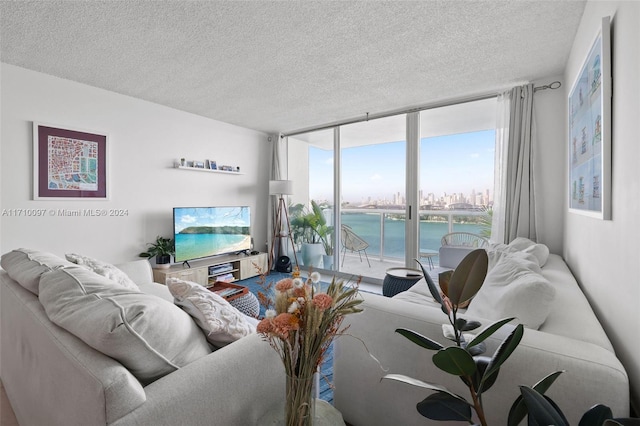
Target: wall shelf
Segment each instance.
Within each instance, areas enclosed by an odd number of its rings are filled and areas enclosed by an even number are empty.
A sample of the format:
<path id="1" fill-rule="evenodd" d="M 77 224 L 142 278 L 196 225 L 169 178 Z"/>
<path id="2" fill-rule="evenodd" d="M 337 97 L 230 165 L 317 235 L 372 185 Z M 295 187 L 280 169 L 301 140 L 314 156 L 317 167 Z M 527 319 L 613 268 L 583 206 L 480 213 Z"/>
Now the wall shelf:
<path id="1" fill-rule="evenodd" d="M 184 166 L 176 165 L 175 168 L 182 170 L 186 170 L 197 171 L 214 173 L 227 174 L 239 175 L 243 175 L 244 173 L 232 171 L 218 170 L 217 169 L 211 170 L 213 169 L 200 168 Z"/>

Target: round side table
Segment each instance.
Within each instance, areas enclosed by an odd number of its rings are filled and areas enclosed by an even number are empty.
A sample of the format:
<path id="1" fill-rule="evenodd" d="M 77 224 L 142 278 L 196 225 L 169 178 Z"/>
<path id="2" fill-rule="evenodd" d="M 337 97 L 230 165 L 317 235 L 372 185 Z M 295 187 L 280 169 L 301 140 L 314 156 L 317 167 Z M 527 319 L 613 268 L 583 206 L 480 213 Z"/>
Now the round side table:
<path id="1" fill-rule="evenodd" d="M 387 269 L 385 277 L 383 281 L 383 295 L 387 297 L 391 297 L 399 293 L 407 290 L 424 277 L 423 276 L 422 272 L 416 269 L 397 267 Z"/>

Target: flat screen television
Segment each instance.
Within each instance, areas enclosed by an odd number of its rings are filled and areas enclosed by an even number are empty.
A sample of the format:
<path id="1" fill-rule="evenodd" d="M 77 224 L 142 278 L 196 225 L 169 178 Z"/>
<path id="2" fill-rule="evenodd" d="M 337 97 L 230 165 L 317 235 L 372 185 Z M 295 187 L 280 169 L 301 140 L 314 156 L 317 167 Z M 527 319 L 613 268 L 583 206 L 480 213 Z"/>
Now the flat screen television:
<path id="1" fill-rule="evenodd" d="M 173 212 L 175 251 L 174 258 L 175 262 L 183 262 L 196 259 L 232 253 L 238 253 L 251 250 L 250 217 L 250 206 L 235 206 L 233 207 L 174 207 Z"/>

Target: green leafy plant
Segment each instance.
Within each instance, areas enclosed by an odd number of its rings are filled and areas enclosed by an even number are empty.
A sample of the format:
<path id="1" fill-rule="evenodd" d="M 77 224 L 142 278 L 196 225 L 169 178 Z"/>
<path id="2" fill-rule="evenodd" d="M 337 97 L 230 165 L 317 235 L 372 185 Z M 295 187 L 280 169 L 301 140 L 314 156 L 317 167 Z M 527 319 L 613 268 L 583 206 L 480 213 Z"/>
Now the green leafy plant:
<path id="1" fill-rule="evenodd" d="M 518 325 L 505 339 L 491 357 L 483 356 L 486 349 L 485 341 L 504 325 L 510 322 L 514 318 L 507 318 L 496 322 L 487 327 L 468 343 L 462 332 L 473 331 L 482 325 L 476 321 L 469 321 L 458 316 L 459 306 L 472 299 L 482 286 L 488 267 L 488 256 L 483 248 L 471 252 L 461 262 L 449 278 L 447 293 L 442 295 L 421 263 L 421 267 L 433 298 L 440 304 L 452 327 L 453 334 L 450 338 L 455 345 L 446 347 L 435 341 L 414 331 L 406 329 L 397 329 L 396 332 L 425 349 L 436 351 L 432 358 L 434 365 L 445 372 L 459 377 L 469 390 L 471 402 L 440 385 L 425 382 L 402 375 L 392 374 L 383 377 L 436 391 L 417 404 L 417 411 L 425 417 L 434 420 L 473 422 L 473 411 L 482 426 L 487 426 L 481 395 L 492 387 L 496 380 L 500 367 L 510 356 L 521 340 L 524 330 L 523 325 Z"/>
<path id="2" fill-rule="evenodd" d="M 442 277 L 448 281 L 441 292 L 433 282 L 423 265 L 419 262 L 431 294 L 448 318 L 453 332 L 448 338 L 454 342 L 453 346 L 446 347 L 435 341 L 414 331 L 401 328 L 395 331 L 419 346 L 436 352 L 431 359 L 436 367 L 449 374 L 459 377 L 469 390 L 470 402 L 441 385 L 426 382 L 400 374 L 387 374 L 383 378 L 397 381 L 435 391 L 415 406 L 419 413 L 426 418 L 441 421 L 464 421 L 475 425 L 473 411 L 481 425 L 488 426 L 481 398 L 495 383 L 500 369 L 520 343 L 524 333 L 523 325 L 517 324 L 491 356 L 485 356 L 486 348 L 484 341 L 515 318 L 506 318 L 493 323 L 481 331 L 467 343 L 464 333 L 480 328 L 481 324 L 476 321 L 469 321 L 458 316 L 458 309 L 472 299 L 480 289 L 486 276 L 488 265 L 488 257 L 485 249 L 478 249 L 468 254 L 453 272 Z M 527 416 L 529 425 L 549 425 L 564 426 L 568 424 L 564 415 L 556 404 L 544 394 L 563 371 L 559 371 L 549 375 L 532 387 L 520 386 L 522 395 L 515 400 L 509 413 L 508 426 L 516 426 Z M 578 426 L 640 425 L 637 419 L 613 419 L 609 407 L 598 405 L 586 412 Z"/>
<path id="3" fill-rule="evenodd" d="M 558 371 L 549 375 L 532 387 L 520 386 L 521 395 L 516 400 L 509 411 L 508 426 L 516 426 L 527 416 L 529 425 L 544 425 L 551 424 L 557 426 L 570 426 L 564 414 L 555 402 L 543 394 L 559 376 L 564 371 Z M 634 418 L 614 418 L 611 409 L 607 406 L 599 404 L 590 408 L 580 419 L 579 426 L 640 426 L 640 419 Z"/>
<path id="4" fill-rule="evenodd" d="M 481 227 L 480 235 L 486 238 L 490 238 L 492 230 L 493 212 L 493 208 L 487 208 L 479 218 L 478 223 Z"/>
<path id="5" fill-rule="evenodd" d="M 321 208 L 316 201 L 311 200 L 311 210 L 308 210 L 304 205 L 300 204 L 290 207 L 291 223 L 294 234 L 294 241 L 297 243 L 322 243 L 327 254 L 333 254 L 333 247 L 331 237 L 333 233 L 333 227 L 328 225 Z"/>
<path id="6" fill-rule="evenodd" d="M 148 247 L 147 251 L 140 253 L 138 257 L 143 257 L 147 258 L 156 257 L 156 261 L 160 264 L 169 263 L 170 257 L 175 251 L 174 240 L 170 238 L 165 238 L 158 235 L 154 243 L 148 243 Z"/>

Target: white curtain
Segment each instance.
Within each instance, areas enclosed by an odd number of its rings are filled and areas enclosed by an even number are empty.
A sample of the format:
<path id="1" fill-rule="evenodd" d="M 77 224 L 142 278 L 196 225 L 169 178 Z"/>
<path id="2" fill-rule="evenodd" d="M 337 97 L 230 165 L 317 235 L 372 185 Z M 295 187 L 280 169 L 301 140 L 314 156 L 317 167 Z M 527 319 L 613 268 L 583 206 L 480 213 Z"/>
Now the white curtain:
<path id="1" fill-rule="evenodd" d="M 280 134 L 269 135 L 268 139 L 271 145 L 271 167 L 270 180 L 280 180 L 287 179 L 286 162 L 288 138 L 284 137 Z M 268 222 L 268 233 L 267 242 L 270 250 L 273 243 L 273 238 L 277 211 L 279 204 L 279 199 L 277 195 L 270 195 L 269 203 Z M 278 251 L 274 250 L 274 259 L 269 259 L 269 266 L 274 265 L 276 260 Z M 279 235 L 282 230 L 278 230 Z"/>
<path id="2" fill-rule="evenodd" d="M 525 237 L 537 241 L 534 187 L 534 173 L 535 125 L 533 117 L 533 98 L 534 92 L 533 83 L 523 86 L 515 87 L 498 96 L 498 120 L 496 131 L 495 176 L 496 186 L 495 190 L 491 241 L 499 243 L 508 243 L 517 237 Z"/>

